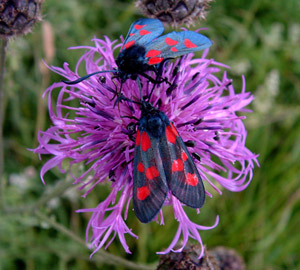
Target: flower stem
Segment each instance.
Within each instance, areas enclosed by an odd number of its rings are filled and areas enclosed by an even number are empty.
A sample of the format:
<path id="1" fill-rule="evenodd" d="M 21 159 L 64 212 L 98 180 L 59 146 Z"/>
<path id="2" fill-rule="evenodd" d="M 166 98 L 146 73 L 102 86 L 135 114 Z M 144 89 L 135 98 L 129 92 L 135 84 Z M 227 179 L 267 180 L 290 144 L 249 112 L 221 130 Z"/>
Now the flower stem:
<path id="1" fill-rule="evenodd" d="M 33 204 L 29 204 L 21 206 L 7 207 L 4 208 L 4 214 L 12 214 L 27 213 L 31 213 L 36 210 L 40 208 L 44 205 L 48 203 L 51 199 L 58 197 L 71 187 L 74 187 L 74 185 L 70 180 L 70 179 L 65 180 L 67 181 L 63 181 L 58 185 L 49 193 L 49 190 L 46 190 L 42 196 Z"/>
<path id="2" fill-rule="evenodd" d="M 109 253 L 102 250 L 100 250 L 93 256 L 97 256 L 103 263 L 111 265 L 123 266 L 129 269 L 149 270 L 153 270 L 157 268 L 154 266 L 134 263 L 130 261 L 124 259 L 118 256 Z M 40 211 L 36 210 L 35 212 L 36 216 L 48 223 L 50 225 L 58 231 L 68 236 L 75 241 L 82 245 L 86 245 L 86 244 L 83 240 L 70 230 L 65 227 L 42 213 Z"/>
<path id="3" fill-rule="evenodd" d="M 4 205 L 3 193 L 4 185 L 4 178 L 3 174 L 4 168 L 4 152 L 3 145 L 4 147 L 3 140 L 3 133 L 4 115 L 3 117 L 4 111 L 4 78 L 5 68 L 6 50 L 8 42 L 8 40 L 4 38 L 5 39 L 0 39 L 0 209 L 3 209 Z"/>

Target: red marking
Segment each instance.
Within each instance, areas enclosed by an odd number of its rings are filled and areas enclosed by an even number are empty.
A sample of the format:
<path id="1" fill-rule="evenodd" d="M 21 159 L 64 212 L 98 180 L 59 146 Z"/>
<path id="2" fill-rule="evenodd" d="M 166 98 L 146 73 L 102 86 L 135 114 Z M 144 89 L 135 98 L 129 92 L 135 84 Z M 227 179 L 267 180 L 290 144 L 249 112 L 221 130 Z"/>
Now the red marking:
<path id="1" fill-rule="evenodd" d="M 185 39 L 184 41 L 184 45 L 188 48 L 195 48 L 198 46 L 196 44 L 192 43 L 189 39 Z"/>
<path id="2" fill-rule="evenodd" d="M 139 34 L 143 36 L 144 35 L 146 35 L 151 33 L 153 32 L 145 30 L 141 30 L 140 29 Z"/>
<path id="3" fill-rule="evenodd" d="M 132 46 L 135 42 L 134 40 L 127 42 L 125 46 L 125 50 L 126 49 Z"/>
<path id="4" fill-rule="evenodd" d="M 145 200 L 150 194 L 150 192 L 149 187 L 145 186 L 141 186 L 143 187 L 137 188 L 137 196 L 138 200 Z"/>
<path id="5" fill-rule="evenodd" d="M 138 30 L 144 27 L 145 26 L 147 25 L 140 25 L 136 24 L 135 26 L 134 24 L 134 28 L 137 30 Z"/>
<path id="6" fill-rule="evenodd" d="M 140 142 L 140 137 L 141 139 L 140 133 L 139 129 L 138 131 L 137 129 L 136 142 L 136 146 L 139 146 Z"/>
<path id="7" fill-rule="evenodd" d="M 172 46 L 178 44 L 178 41 L 172 39 L 168 37 L 165 38 L 165 43 L 168 45 Z"/>
<path id="8" fill-rule="evenodd" d="M 146 152 L 151 146 L 151 142 L 149 136 L 146 132 L 143 132 L 141 136 L 141 146 L 143 151 Z"/>
<path id="9" fill-rule="evenodd" d="M 158 50 L 151 50 L 147 52 L 146 57 L 153 57 L 158 55 L 162 52 Z"/>
<path id="10" fill-rule="evenodd" d="M 145 173 L 146 174 L 146 178 L 150 180 L 151 180 L 159 176 L 159 172 L 155 166 L 151 166 L 153 167 L 148 168 Z"/>
<path id="11" fill-rule="evenodd" d="M 129 36 L 134 36 L 135 34 L 134 33 L 130 33 Z"/>
<path id="12" fill-rule="evenodd" d="M 184 152 L 182 152 L 181 157 L 183 161 L 186 161 L 188 158 L 187 154 Z"/>
<path id="13" fill-rule="evenodd" d="M 176 159 L 178 160 L 174 160 L 172 166 L 172 172 L 181 171 L 183 171 L 184 167 L 183 161 L 180 159 Z"/>
<path id="14" fill-rule="evenodd" d="M 137 166 L 137 168 L 139 172 L 143 173 L 145 168 L 144 169 L 144 165 L 140 162 Z"/>
<path id="15" fill-rule="evenodd" d="M 173 52 L 177 52 L 178 50 L 176 47 L 172 47 L 171 50 Z"/>
<path id="16" fill-rule="evenodd" d="M 164 58 L 162 57 L 152 57 L 154 58 L 150 58 L 148 62 L 149 65 L 157 64 L 161 62 Z"/>
<path id="17" fill-rule="evenodd" d="M 173 124 L 172 122 L 171 125 L 172 129 L 174 133 L 178 138 L 179 135 L 176 129 Z"/>
<path id="18" fill-rule="evenodd" d="M 176 135 L 175 135 L 173 130 L 171 126 L 167 126 L 166 131 L 166 135 L 167 139 L 170 143 L 175 144 L 176 140 Z"/>
<path id="19" fill-rule="evenodd" d="M 187 173 L 186 178 L 186 182 L 188 185 L 195 186 L 198 184 L 198 179 L 196 175 L 196 174 Z"/>

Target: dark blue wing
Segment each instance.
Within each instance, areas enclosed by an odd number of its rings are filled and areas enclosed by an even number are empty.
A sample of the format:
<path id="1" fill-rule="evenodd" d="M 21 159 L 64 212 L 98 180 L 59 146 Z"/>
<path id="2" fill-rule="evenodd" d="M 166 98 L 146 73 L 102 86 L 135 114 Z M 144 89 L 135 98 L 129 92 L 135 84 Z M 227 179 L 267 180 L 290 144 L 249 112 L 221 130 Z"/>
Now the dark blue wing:
<path id="1" fill-rule="evenodd" d="M 184 31 L 180 32 L 172 32 L 160 37 L 145 45 L 146 52 L 145 56 L 146 56 L 145 62 L 150 65 L 154 65 L 159 63 L 163 61 L 164 59 L 175 58 L 183 55 L 210 47 L 212 43 L 207 37 L 198 33 L 191 31 Z"/>
<path id="2" fill-rule="evenodd" d="M 126 37 L 123 45 L 121 49 L 130 47 L 134 44 L 144 45 L 150 42 L 154 39 L 161 35 L 163 33 L 164 29 L 163 25 L 160 20 L 157 19 L 143 18 L 136 21 L 132 24 Z"/>
<path id="3" fill-rule="evenodd" d="M 135 213 L 139 220 L 144 223 L 150 222 L 158 213 L 162 207 L 169 191 L 167 184 L 164 169 L 162 163 L 163 163 L 159 152 L 159 140 L 152 137 L 147 132 L 139 130 L 138 128 L 134 157 L 133 195 L 133 204 Z"/>
<path id="4" fill-rule="evenodd" d="M 161 156 L 171 161 L 164 163 L 164 167 L 168 186 L 171 191 L 173 195 L 186 205 L 195 208 L 200 208 L 203 206 L 205 199 L 205 191 L 203 183 L 199 173 L 183 141 L 178 132 L 172 123 L 168 123 L 166 129 L 166 134 L 161 141 L 160 147 L 161 149 Z"/>

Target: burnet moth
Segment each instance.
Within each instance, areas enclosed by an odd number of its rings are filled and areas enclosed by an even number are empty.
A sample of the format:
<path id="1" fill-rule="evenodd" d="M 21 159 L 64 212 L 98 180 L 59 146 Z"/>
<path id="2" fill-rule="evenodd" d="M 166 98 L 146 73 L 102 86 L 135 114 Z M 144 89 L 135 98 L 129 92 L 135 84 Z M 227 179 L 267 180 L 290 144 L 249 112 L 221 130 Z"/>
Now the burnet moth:
<path id="1" fill-rule="evenodd" d="M 172 194 L 184 204 L 193 208 L 201 208 L 205 200 L 205 190 L 202 180 L 194 162 L 186 146 L 174 125 L 168 118 L 165 113 L 154 107 L 149 102 L 141 101 L 141 117 L 138 124 L 135 143 L 134 162 L 133 189 L 133 204 L 135 213 L 139 220 L 144 223 L 149 222 L 155 218 L 162 207 L 167 197 L 170 189 Z"/>
<path id="2" fill-rule="evenodd" d="M 116 59 L 117 69 L 113 70 L 99 71 L 92 73 L 73 81 L 62 81 L 68 84 L 76 84 L 94 75 L 101 73 L 110 72 L 115 73 L 115 77 L 119 78 L 123 84 L 128 79 L 136 79 L 138 75 L 145 77 L 155 85 L 164 81 L 161 77 L 163 65 L 166 61 L 186 54 L 210 47 L 212 43 L 207 37 L 193 31 L 172 32 L 162 36 L 159 36 L 163 33 L 164 29 L 162 22 L 157 19 L 144 18 L 136 20 L 131 26 L 119 53 Z M 145 73 L 148 71 L 153 71 L 156 75 L 155 79 Z"/>

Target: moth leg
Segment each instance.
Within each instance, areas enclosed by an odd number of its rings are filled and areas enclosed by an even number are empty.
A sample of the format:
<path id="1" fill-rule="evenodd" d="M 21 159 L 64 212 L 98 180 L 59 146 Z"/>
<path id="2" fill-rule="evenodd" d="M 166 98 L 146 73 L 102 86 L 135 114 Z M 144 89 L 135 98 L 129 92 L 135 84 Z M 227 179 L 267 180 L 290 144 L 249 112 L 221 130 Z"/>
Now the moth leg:
<path id="1" fill-rule="evenodd" d="M 148 101 L 149 101 L 156 86 L 156 85 L 164 82 L 168 84 L 169 85 L 171 85 L 171 81 L 170 83 L 167 78 L 162 77 L 162 76 L 164 65 L 169 59 L 165 59 L 159 64 L 158 68 L 154 67 L 153 68 L 154 73 L 155 71 L 156 77 L 155 79 L 151 78 L 152 79 L 151 81 L 153 84 L 153 86 L 148 97 Z M 142 74 L 143 76 L 147 74 Z"/>

